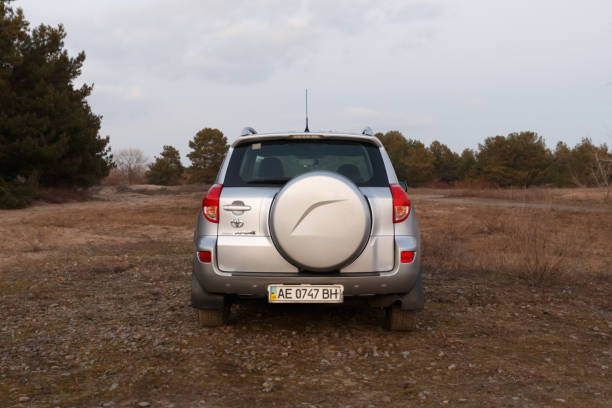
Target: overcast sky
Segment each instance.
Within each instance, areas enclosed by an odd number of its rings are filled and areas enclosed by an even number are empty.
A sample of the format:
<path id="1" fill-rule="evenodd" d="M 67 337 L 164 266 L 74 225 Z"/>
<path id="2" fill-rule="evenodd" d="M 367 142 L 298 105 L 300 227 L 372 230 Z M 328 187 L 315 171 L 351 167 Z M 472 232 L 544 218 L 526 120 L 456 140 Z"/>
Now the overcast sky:
<path id="1" fill-rule="evenodd" d="M 84 1 L 80 0 L 17 0 L 14 5 L 22 8 L 30 23 L 64 24 L 68 35 L 66 46 L 72 54 L 84 49 L 87 55 L 82 80 L 96 85 L 90 100 L 94 112 L 104 116 L 101 135 L 110 135 L 113 151 L 128 147 L 140 147 L 151 159 L 167 143 L 186 153 L 188 140 L 202 127 L 218 127 L 233 141 L 244 126 L 254 126 L 259 132 L 304 130 L 304 88 L 310 88 L 310 130 L 359 131 L 369 124 L 376 132 L 396 129 L 427 144 L 436 139 L 456 150 L 475 148 L 485 137 L 523 130 L 537 131 L 551 148 L 560 140 L 573 145 L 586 136 L 595 142 L 612 144 L 612 0 L 491 0 L 317 1 L 260 0 L 242 1 L 183 0 Z"/>

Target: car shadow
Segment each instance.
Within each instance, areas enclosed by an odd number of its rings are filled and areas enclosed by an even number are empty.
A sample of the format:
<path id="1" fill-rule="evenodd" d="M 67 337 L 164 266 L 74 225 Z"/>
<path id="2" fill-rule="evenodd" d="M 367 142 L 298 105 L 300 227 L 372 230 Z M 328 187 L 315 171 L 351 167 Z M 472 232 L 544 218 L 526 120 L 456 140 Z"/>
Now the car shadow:
<path id="1" fill-rule="evenodd" d="M 340 328 L 346 328 L 370 330 L 374 327 L 380 327 L 384 317 L 384 310 L 371 307 L 364 301 L 352 301 L 342 304 L 271 304 L 263 300 L 243 300 L 231 307 L 230 324 L 239 326 L 254 324 L 273 327 L 275 330 L 284 329 L 288 330 L 305 329 L 316 327 L 322 329 L 336 330 Z"/>

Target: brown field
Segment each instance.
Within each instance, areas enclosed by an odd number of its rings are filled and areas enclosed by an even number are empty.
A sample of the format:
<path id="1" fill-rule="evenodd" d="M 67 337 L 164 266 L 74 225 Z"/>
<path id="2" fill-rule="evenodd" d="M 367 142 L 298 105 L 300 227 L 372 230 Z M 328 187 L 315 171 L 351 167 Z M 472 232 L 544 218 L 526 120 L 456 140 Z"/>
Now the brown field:
<path id="1" fill-rule="evenodd" d="M 156 188 L 144 186 L 128 188 L 104 187 L 91 201 L 63 204 L 41 204 L 25 210 L 0 211 L 0 407 L 173 407 L 286 407 L 387 407 L 412 406 L 519 407 L 612 407 L 612 210 L 603 190 L 587 189 L 509 191 L 413 190 L 409 193 L 417 211 L 423 236 L 426 303 L 416 331 L 409 333 L 388 332 L 381 329 L 382 311 L 359 305 L 325 306 L 284 306 L 253 302 L 233 306 L 231 326 L 215 329 L 199 329 L 189 302 L 193 226 L 203 193 L 194 187 Z"/>

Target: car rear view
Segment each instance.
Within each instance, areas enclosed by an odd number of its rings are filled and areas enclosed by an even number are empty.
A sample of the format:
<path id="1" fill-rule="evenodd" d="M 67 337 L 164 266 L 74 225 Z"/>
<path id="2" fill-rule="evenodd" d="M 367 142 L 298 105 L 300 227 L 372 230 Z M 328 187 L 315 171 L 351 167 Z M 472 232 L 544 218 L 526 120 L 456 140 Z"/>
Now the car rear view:
<path id="1" fill-rule="evenodd" d="M 387 155 L 378 139 L 368 135 L 300 133 L 260 135 L 253 134 L 239 138 L 228 152 L 216 181 L 204 198 L 195 233 L 196 255 L 194 261 L 192 283 L 192 305 L 197 309 L 201 326 L 213 326 L 227 323 L 231 303 L 244 298 L 260 298 L 272 303 L 342 303 L 346 297 L 361 297 L 373 305 L 387 309 L 386 326 L 392 329 L 407 330 L 415 325 L 414 311 L 423 307 L 418 226 L 409 199 L 397 179 Z"/>

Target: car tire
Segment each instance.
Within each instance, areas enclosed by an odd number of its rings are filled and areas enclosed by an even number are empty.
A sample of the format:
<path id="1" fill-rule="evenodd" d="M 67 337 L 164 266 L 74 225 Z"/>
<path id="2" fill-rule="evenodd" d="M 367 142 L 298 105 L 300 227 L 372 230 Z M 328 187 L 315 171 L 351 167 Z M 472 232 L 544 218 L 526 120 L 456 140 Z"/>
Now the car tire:
<path id="1" fill-rule="evenodd" d="M 393 331 L 410 331 L 416 329 L 417 317 L 417 310 L 402 310 L 400 305 L 395 305 L 390 307 L 386 308 L 385 312 L 386 312 L 384 324 L 384 328 Z"/>
<path id="2" fill-rule="evenodd" d="M 230 306 L 225 306 L 221 309 L 211 309 L 203 310 L 199 309 L 196 311 L 200 327 L 217 327 L 222 326 L 228 324 L 229 318 Z"/>

